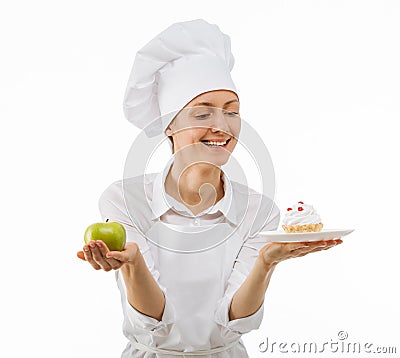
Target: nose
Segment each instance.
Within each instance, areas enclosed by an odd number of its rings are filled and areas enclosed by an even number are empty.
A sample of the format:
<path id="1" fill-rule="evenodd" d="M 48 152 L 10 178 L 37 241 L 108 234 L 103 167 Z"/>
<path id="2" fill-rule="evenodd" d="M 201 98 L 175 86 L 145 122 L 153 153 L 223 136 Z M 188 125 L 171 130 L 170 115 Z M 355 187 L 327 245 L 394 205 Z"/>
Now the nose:
<path id="1" fill-rule="evenodd" d="M 213 121 L 211 124 L 211 131 L 214 132 L 222 131 L 230 134 L 231 130 L 228 122 L 222 110 L 218 110 L 214 113 L 213 117 Z"/>

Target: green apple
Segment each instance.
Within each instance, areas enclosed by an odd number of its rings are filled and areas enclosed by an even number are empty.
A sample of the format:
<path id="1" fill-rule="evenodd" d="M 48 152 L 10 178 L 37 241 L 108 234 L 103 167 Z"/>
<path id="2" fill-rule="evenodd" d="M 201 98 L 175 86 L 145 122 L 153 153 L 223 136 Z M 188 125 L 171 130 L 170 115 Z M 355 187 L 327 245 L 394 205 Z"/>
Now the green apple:
<path id="1" fill-rule="evenodd" d="M 89 226 L 86 230 L 84 236 L 84 240 L 87 245 L 90 240 L 100 240 L 104 242 L 107 246 L 110 251 L 121 251 L 124 249 L 126 241 L 126 232 L 124 226 L 117 222 L 106 222 L 102 223 L 95 223 Z"/>

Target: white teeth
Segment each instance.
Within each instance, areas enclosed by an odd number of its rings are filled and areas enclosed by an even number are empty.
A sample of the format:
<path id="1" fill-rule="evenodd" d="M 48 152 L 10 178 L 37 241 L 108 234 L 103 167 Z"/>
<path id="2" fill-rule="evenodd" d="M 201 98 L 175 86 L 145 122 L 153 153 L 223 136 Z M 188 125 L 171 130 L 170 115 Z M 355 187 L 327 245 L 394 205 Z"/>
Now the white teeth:
<path id="1" fill-rule="evenodd" d="M 222 146 L 224 146 L 227 142 L 228 141 L 220 142 L 208 141 L 204 143 L 207 145 Z"/>

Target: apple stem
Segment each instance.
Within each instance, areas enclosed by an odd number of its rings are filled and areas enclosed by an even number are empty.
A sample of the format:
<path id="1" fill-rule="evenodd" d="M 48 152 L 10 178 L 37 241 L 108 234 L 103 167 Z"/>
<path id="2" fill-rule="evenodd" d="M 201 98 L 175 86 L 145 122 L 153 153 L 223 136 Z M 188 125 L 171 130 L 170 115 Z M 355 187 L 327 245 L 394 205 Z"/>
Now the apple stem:
<path id="1" fill-rule="evenodd" d="M 107 218 L 106 221 L 107 222 L 110 220 Z"/>

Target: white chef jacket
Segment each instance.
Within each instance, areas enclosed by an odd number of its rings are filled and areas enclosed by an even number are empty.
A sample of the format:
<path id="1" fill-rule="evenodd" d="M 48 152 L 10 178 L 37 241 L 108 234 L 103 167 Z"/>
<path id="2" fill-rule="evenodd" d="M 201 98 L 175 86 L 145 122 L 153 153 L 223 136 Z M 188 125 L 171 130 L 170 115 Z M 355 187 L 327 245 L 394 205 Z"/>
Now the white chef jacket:
<path id="1" fill-rule="evenodd" d="M 137 311 L 127 300 L 125 284 L 121 273 L 116 270 L 116 279 L 121 295 L 124 318 L 123 331 L 129 342 L 122 354 L 122 358 L 158 358 L 177 357 L 164 350 L 182 352 L 180 356 L 186 357 L 185 352 L 202 352 L 204 358 L 236 358 L 249 357 L 240 336 L 259 327 L 263 317 L 264 302 L 253 315 L 229 321 L 229 308 L 233 296 L 251 271 L 259 251 L 267 242 L 256 234 L 260 231 L 276 229 L 280 220 L 279 210 L 271 199 L 242 184 L 229 180 L 227 175 L 223 174 L 224 197 L 212 207 L 195 216 L 183 203 L 177 201 L 166 193 L 164 183 L 172 161 L 163 172 L 147 174 L 115 182 L 106 189 L 99 200 L 99 207 L 103 219 L 123 223 L 127 233 L 127 242 L 137 242 L 148 268 L 165 295 L 165 306 L 161 321 Z M 221 352 L 206 352 L 213 349 L 225 349 L 229 344 L 233 347 Z M 181 231 L 186 231 L 186 236 L 182 236 Z"/>

